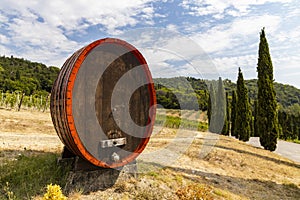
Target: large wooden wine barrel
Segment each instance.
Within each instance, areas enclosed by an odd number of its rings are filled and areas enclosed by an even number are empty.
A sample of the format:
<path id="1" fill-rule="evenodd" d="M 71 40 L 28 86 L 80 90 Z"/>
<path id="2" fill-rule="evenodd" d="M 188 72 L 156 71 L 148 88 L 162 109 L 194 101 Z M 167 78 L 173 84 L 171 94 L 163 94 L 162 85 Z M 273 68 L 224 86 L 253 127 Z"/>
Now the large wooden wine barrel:
<path id="1" fill-rule="evenodd" d="M 151 135 L 155 118 L 155 109 L 156 101 L 155 92 L 151 75 L 145 59 L 142 55 L 136 48 L 124 41 L 112 38 L 104 38 L 96 41 L 78 50 L 69 58 L 65 62 L 53 86 L 51 96 L 51 115 L 54 126 L 59 137 L 68 150 L 78 156 L 99 167 L 112 168 L 119 167 L 131 162 L 143 151 Z"/>

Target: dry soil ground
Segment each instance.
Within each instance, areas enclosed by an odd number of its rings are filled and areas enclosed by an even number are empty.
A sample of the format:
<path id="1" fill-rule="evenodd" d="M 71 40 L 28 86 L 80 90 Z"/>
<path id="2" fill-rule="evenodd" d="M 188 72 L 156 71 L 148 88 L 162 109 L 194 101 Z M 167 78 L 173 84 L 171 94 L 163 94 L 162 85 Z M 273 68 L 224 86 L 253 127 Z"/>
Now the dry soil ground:
<path id="1" fill-rule="evenodd" d="M 78 192 L 71 195 L 69 199 L 186 199 L 190 196 L 201 196 L 206 199 L 300 199 L 300 163 L 294 162 L 278 155 L 230 138 L 202 132 L 185 131 L 156 127 L 152 138 L 138 161 L 141 173 L 137 179 L 118 180 L 115 186 L 104 191 L 100 191 L 87 195 L 83 195 Z M 5 152 L 2 157 L 13 159 L 14 155 L 21 151 L 35 150 L 48 152 L 61 151 L 62 146 L 53 128 L 49 112 L 43 113 L 35 111 L 23 111 L 19 112 L 0 109 L 0 151 Z"/>

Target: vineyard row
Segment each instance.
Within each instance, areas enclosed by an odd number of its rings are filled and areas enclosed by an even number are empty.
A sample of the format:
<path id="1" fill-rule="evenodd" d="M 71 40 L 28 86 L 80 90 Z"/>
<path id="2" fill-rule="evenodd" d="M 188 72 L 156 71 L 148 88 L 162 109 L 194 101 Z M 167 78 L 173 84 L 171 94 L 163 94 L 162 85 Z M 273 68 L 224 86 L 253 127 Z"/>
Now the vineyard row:
<path id="1" fill-rule="evenodd" d="M 20 111 L 21 109 L 32 110 L 45 111 L 50 109 L 50 94 L 46 95 L 33 95 L 27 96 L 24 94 L 20 92 L 11 92 L 13 93 L 5 92 L 7 93 L 1 92 L 0 95 L 0 107 L 2 108 L 16 110 Z"/>

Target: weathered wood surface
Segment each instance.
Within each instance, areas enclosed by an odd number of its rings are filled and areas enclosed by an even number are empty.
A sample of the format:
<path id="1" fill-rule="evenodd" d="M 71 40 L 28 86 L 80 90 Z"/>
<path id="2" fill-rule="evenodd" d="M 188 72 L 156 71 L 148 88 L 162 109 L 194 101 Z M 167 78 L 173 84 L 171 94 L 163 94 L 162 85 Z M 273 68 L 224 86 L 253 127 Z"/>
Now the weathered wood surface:
<path id="1" fill-rule="evenodd" d="M 151 134 L 155 115 L 155 111 L 151 110 L 149 117 L 150 108 L 155 105 L 155 93 L 150 72 L 143 57 L 135 48 L 121 40 L 109 39 L 104 39 L 93 43 L 75 52 L 65 63 L 53 87 L 51 98 L 51 113 L 54 125 L 59 137 L 70 151 L 95 165 L 103 167 L 118 167 L 134 160 L 145 147 Z M 126 138 L 124 145 L 120 144 L 114 147 L 101 148 L 101 141 L 118 138 Z M 135 83 L 146 83 L 135 89 Z M 126 81 L 119 84 L 120 80 L 126 76 Z M 120 109 L 128 109 L 129 115 Z M 130 95 L 127 102 L 128 93 Z M 149 118 L 153 118 L 152 122 Z"/>

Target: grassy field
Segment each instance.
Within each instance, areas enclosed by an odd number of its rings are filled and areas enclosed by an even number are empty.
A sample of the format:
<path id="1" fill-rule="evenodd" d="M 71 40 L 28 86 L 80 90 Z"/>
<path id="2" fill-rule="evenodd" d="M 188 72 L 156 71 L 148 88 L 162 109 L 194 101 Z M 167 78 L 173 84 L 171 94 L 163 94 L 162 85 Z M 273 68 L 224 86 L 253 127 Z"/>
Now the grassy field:
<path id="1" fill-rule="evenodd" d="M 154 169 L 141 174 L 136 179 L 132 178 L 124 180 L 119 179 L 114 186 L 106 190 L 84 195 L 79 191 L 69 195 L 69 199 L 193 199 L 300 199 L 300 163 L 296 163 L 271 152 L 266 151 L 225 136 L 216 137 L 215 144 L 206 141 L 210 133 L 186 130 L 187 134 L 191 133 L 195 134 L 194 140 L 182 154 L 169 165 L 156 168 L 157 164 L 144 162 L 138 167 L 145 167 L 149 169 Z M 49 113 L 25 111 L 17 112 L 0 109 L 0 187 L 0 199 L 40 199 L 46 191 L 46 186 L 51 183 L 65 186 L 68 168 L 57 166 L 56 160 L 61 150 L 61 145 L 51 124 Z M 177 135 L 176 129 L 165 127 L 156 127 L 153 136 L 145 149 L 145 153 L 163 149 L 169 146 Z M 211 151 L 204 157 L 199 156 L 202 150 L 211 146 Z M 36 145 L 33 137 L 43 137 L 46 141 L 38 140 L 41 145 Z M 23 136 L 19 146 L 13 135 Z M 178 113 L 173 112 L 170 116 L 175 117 Z M 190 113 L 189 117 L 194 116 Z"/>

